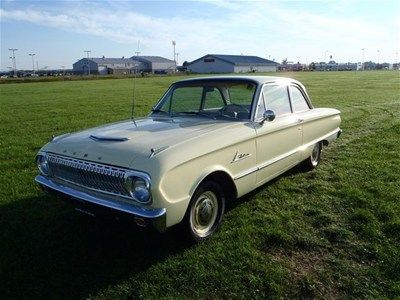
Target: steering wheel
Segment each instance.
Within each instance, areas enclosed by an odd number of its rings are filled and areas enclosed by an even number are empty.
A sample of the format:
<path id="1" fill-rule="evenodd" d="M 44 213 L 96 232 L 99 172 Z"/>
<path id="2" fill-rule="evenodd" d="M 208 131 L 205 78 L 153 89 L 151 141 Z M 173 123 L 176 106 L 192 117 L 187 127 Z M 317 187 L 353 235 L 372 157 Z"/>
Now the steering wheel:
<path id="1" fill-rule="evenodd" d="M 232 103 L 225 106 L 220 109 L 220 113 L 223 115 L 228 115 L 229 117 L 232 113 L 234 118 L 236 118 L 238 113 L 241 112 L 250 113 L 250 112 L 245 106 L 237 104 Z"/>

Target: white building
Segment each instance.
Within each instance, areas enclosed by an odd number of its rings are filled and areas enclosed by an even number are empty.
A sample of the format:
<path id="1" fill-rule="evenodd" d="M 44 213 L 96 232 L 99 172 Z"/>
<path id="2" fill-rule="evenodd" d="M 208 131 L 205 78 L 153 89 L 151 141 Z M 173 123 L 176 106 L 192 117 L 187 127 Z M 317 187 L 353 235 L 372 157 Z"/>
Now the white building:
<path id="1" fill-rule="evenodd" d="M 209 54 L 191 62 L 186 65 L 188 71 L 195 73 L 236 73 L 259 72 L 275 72 L 277 69 L 278 63 L 259 57 L 255 56 L 237 55 L 229 55 Z"/>

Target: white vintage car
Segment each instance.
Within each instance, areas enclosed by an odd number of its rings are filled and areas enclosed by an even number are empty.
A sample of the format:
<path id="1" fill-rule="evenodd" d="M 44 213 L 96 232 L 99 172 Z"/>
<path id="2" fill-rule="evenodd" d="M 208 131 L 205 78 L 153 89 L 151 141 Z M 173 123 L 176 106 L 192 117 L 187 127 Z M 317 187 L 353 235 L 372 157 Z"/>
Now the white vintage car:
<path id="1" fill-rule="evenodd" d="M 326 146 L 340 135 L 340 111 L 329 108 L 314 108 L 303 85 L 297 81 L 289 78 L 252 76 L 219 76 L 183 80 L 172 84 L 147 118 L 124 121 L 71 134 L 66 134 L 56 137 L 39 151 L 36 159 L 40 174 L 35 179 L 47 191 L 54 192 L 75 203 L 80 211 L 94 215 L 101 214 L 106 210 L 118 215 L 127 215 L 141 226 L 152 226 L 161 231 L 176 224 L 180 223 L 192 239 L 199 241 L 206 239 L 218 229 L 222 219 L 226 202 L 242 196 L 300 163 L 311 170 L 320 163 L 322 145 Z"/>

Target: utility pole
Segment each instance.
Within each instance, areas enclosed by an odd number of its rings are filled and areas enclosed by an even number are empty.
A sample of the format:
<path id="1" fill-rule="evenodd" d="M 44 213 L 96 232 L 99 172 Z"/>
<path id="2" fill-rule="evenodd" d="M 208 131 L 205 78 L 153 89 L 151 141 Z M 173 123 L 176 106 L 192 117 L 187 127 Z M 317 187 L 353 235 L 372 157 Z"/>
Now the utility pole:
<path id="1" fill-rule="evenodd" d="M 91 52 L 91 50 L 84 50 L 84 51 L 87 55 L 87 59 L 88 59 L 87 63 L 88 69 L 88 75 L 90 75 L 90 68 L 89 55 Z"/>
<path id="2" fill-rule="evenodd" d="M 14 48 L 10 48 L 7 50 L 12 51 L 12 57 L 10 57 L 13 61 L 14 77 L 17 77 L 17 75 L 16 62 L 15 51 L 17 51 L 19 50 Z"/>
<path id="3" fill-rule="evenodd" d="M 326 71 L 326 57 L 328 50 L 325 50 L 324 57 L 324 71 Z"/>
<path id="4" fill-rule="evenodd" d="M 32 60 L 32 66 L 33 74 L 35 74 L 35 70 L 34 59 L 35 53 L 30 53 L 29 56 L 31 56 Z"/>
<path id="5" fill-rule="evenodd" d="M 176 71 L 176 51 L 175 53 L 176 48 L 175 50 L 176 45 L 176 41 L 172 41 L 173 48 L 174 66 L 174 74 Z"/>

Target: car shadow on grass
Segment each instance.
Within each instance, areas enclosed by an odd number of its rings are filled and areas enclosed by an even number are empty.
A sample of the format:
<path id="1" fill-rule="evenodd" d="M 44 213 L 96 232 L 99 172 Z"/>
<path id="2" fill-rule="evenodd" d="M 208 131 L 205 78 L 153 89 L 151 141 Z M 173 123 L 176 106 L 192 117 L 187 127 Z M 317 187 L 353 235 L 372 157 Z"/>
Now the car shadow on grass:
<path id="1" fill-rule="evenodd" d="M 152 265 L 191 246 L 183 239 L 178 229 L 172 228 L 164 234 L 145 229 L 139 228 L 130 223 L 113 221 L 92 217 L 78 213 L 69 205 L 50 195 L 43 195 L 38 197 L 22 199 L 0 206 L 1 243 L 0 248 L 0 276 L 2 282 L 0 289 L 3 299 L 22 298 L 86 298 L 91 295 L 97 294 L 100 290 L 127 280 L 134 274 L 144 271 Z"/>
<path id="2" fill-rule="evenodd" d="M 72 206 L 51 195 L 40 193 L 40 196 L 13 201 L 0 207 L 0 226 L 1 230 L 0 261 L 1 295 L 5 298 L 86 298 L 97 293 L 101 290 L 120 283 L 175 254 L 179 253 L 193 245 L 182 236 L 180 229 L 175 226 L 163 234 L 151 230 L 140 228 L 130 222 L 91 217 L 75 211 Z M 231 202 L 226 209 L 230 210 L 243 203 L 249 201 L 264 188 L 273 184 L 281 178 L 303 172 L 300 167 L 295 167 L 287 172 L 243 197 Z"/>

